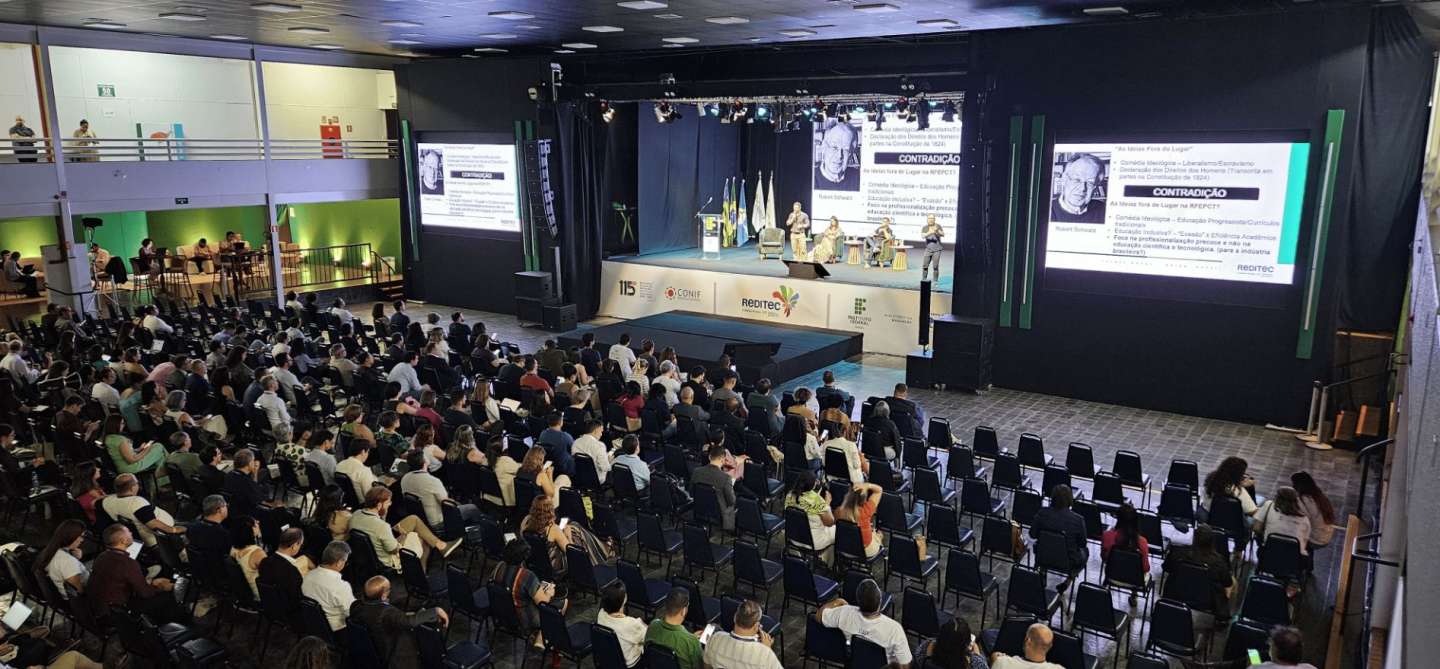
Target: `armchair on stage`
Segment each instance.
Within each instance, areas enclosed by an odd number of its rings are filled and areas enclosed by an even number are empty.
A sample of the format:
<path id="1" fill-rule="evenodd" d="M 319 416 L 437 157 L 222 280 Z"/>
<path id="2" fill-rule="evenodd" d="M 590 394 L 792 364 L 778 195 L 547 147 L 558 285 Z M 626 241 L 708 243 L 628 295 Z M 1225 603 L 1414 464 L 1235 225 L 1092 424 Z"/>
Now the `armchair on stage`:
<path id="1" fill-rule="evenodd" d="M 783 255 L 785 243 L 785 231 L 777 227 L 764 227 L 759 232 L 758 247 L 761 258 L 766 259 L 780 259 Z"/>

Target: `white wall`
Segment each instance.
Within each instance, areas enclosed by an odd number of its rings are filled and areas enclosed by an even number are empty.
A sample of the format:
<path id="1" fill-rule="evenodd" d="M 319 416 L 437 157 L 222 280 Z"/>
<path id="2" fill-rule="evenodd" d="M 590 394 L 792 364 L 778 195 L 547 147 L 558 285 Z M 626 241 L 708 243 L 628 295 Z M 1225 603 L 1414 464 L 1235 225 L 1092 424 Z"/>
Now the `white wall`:
<path id="1" fill-rule="evenodd" d="M 287 63 L 265 62 L 263 66 L 266 92 L 267 113 L 271 139 L 319 139 L 322 120 L 337 116 L 344 139 L 386 139 L 383 109 L 395 107 L 394 75 L 392 71 Z"/>
<path id="2" fill-rule="evenodd" d="M 0 130 L 7 129 L 12 126 L 16 115 L 24 116 L 28 126 L 35 130 L 37 135 L 43 134 L 42 118 L 37 90 L 31 46 L 23 44 L 0 43 Z M 10 161 L 9 142 L 0 141 L 0 161 Z"/>
<path id="3" fill-rule="evenodd" d="M 82 118 L 89 120 L 93 131 L 101 138 L 136 138 L 136 123 L 161 125 L 182 124 L 185 137 L 195 139 L 253 139 L 259 137 L 254 98 L 253 67 L 250 61 L 153 53 L 64 47 L 52 47 L 51 58 L 60 134 L 68 137 Z M 100 97 L 98 85 L 113 85 L 115 97 Z"/>

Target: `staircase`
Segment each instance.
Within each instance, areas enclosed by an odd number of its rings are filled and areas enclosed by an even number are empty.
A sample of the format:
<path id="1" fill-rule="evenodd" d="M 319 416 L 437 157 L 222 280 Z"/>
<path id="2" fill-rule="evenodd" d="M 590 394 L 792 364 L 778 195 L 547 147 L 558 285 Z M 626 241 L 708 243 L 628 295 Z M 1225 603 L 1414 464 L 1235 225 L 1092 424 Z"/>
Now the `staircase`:
<path id="1" fill-rule="evenodd" d="M 385 301 L 390 301 L 403 300 L 405 297 L 405 289 L 403 279 L 397 278 L 392 280 L 376 282 L 375 286 L 379 291 Z"/>

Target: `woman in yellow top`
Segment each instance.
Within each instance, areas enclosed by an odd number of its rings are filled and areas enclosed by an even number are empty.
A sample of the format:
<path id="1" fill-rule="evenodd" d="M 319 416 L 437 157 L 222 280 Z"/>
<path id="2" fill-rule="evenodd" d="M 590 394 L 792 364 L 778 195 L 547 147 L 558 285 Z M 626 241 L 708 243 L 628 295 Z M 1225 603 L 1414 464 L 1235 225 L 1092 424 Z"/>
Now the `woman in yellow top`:
<path id="1" fill-rule="evenodd" d="M 813 259 L 817 262 L 832 263 L 838 260 L 843 250 L 844 236 L 838 217 L 832 216 L 829 221 L 829 225 L 816 240 Z"/>

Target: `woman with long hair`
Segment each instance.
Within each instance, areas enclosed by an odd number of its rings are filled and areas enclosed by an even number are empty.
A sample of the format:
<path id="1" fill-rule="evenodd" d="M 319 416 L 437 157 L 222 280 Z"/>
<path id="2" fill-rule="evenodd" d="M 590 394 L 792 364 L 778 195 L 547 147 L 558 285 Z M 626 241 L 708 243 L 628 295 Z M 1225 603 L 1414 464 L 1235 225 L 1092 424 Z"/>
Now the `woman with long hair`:
<path id="1" fill-rule="evenodd" d="M 836 519 L 830 507 L 830 493 L 816 477 L 813 471 L 806 469 L 800 470 L 784 498 L 784 506 L 797 508 L 807 514 L 813 549 L 822 553 L 822 558 L 828 561 L 829 549 L 834 544 Z"/>
<path id="2" fill-rule="evenodd" d="M 834 510 L 835 518 L 855 523 L 859 528 L 866 557 L 874 557 L 879 554 L 882 547 L 879 533 L 874 531 L 874 524 L 873 520 L 883 489 L 875 483 L 858 483 L 852 485 L 839 507 Z"/>
<path id="3" fill-rule="evenodd" d="M 317 496 L 317 501 L 313 518 L 316 524 L 327 529 L 331 534 L 334 541 L 348 541 L 350 526 L 351 512 L 345 508 L 344 494 L 341 488 L 335 484 L 331 484 L 324 487 Z"/>
<path id="4" fill-rule="evenodd" d="M 436 429 L 427 421 L 417 421 L 416 431 L 411 443 L 411 451 L 419 451 L 424 454 L 428 471 L 432 473 L 438 472 L 441 468 L 446 455 L 445 450 L 436 444 Z"/>
<path id="5" fill-rule="evenodd" d="M 548 497 L 553 505 L 558 505 L 558 496 L 560 488 L 570 487 L 571 483 L 569 475 L 561 474 L 555 477 L 552 467 L 545 466 L 545 451 L 543 447 L 533 445 L 526 453 L 515 476 L 519 480 L 527 480 L 535 484 L 540 490 L 543 496 Z"/>
<path id="6" fill-rule="evenodd" d="M 225 363 L 225 367 L 229 375 L 231 387 L 241 394 L 255 378 L 254 373 L 247 363 L 248 350 L 243 346 L 235 346 L 228 354 Z"/>
<path id="7" fill-rule="evenodd" d="M 106 493 L 100 484 L 101 470 L 95 462 L 87 461 L 78 465 L 70 489 L 70 494 L 82 508 L 90 523 L 96 523 L 95 510 L 95 505 Z"/>
<path id="8" fill-rule="evenodd" d="M 1308 543 L 1311 548 L 1319 548 L 1328 545 L 1333 537 L 1336 519 L 1336 512 L 1331 502 L 1309 473 L 1301 471 L 1291 475 L 1291 484 L 1299 496 L 1301 507 L 1310 521 L 1311 529 Z"/>
<path id="9" fill-rule="evenodd" d="M 592 564 L 608 564 L 613 558 L 612 553 L 603 541 L 573 519 L 566 519 L 563 528 L 557 515 L 555 504 L 547 497 L 537 495 L 532 501 L 529 511 L 520 524 L 521 532 L 539 535 L 546 539 L 552 567 L 556 573 L 564 573 L 568 563 L 566 550 L 573 545 L 587 552 Z"/>
<path id="10" fill-rule="evenodd" d="M 69 519 L 60 523 L 52 535 L 49 542 L 36 559 L 34 563 L 37 577 L 50 579 L 62 597 L 70 597 L 65 585 L 71 586 L 76 593 L 83 593 L 91 571 L 81 560 L 82 556 L 80 547 L 83 542 L 86 529 L 85 523 L 76 519 Z"/>
<path id="11" fill-rule="evenodd" d="M 477 447 L 473 426 L 467 425 L 460 425 L 456 430 L 451 443 L 447 450 L 445 459 L 447 463 L 458 463 L 467 461 L 473 464 L 480 465 L 485 463 L 485 456 Z"/>
<path id="12" fill-rule="evenodd" d="M 149 441 L 137 449 L 129 437 L 124 434 L 125 423 L 123 417 L 118 414 L 112 414 L 105 419 L 103 432 L 104 436 L 104 447 L 120 473 L 138 474 L 156 469 L 164 462 L 168 454 L 165 448 L 157 442 Z"/>
<path id="13" fill-rule="evenodd" d="M 1148 574 L 1150 570 L 1149 549 L 1148 542 L 1138 528 L 1138 514 L 1132 503 L 1126 501 L 1116 510 L 1116 521 L 1113 527 L 1102 534 L 1102 560 L 1107 559 L 1114 548 L 1138 553 L 1141 559 L 1143 571 Z"/>
<path id="14" fill-rule="evenodd" d="M 490 382 L 484 378 L 476 377 L 472 397 L 469 403 L 472 417 L 479 426 L 482 431 L 491 432 L 501 421 L 498 402 L 493 396 Z"/>
<path id="15" fill-rule="evenodd" d="M 969 624 L 961 617 L 957 617 L 953 620 L 941 626 L 937 637 L 932 641 L 922 642 L 916 653 L 918 660 L 917 669 L 989 669 L 989 665 L 975 641 Z"/>
<path id="16" fill-rule="evenodd" d="M 514 482 L 521 465 L 509 455 L 506 449 L 506 439 L 500 435 L 495 435 L 490 438 L 486 446 L 486 451 L 485 455 L 486 463 L 491 468 L 495 475 L 500 488 L 502 497 L 498 499 L 488 495 L 486 498 L 490 503 L 512 508 L 515 504 L 515 489 Z"/>
<path id="17" fill-rule="evenodd" d="M 1230 496 L 1238 499 L 1246 516 L 1253 518 L 1258 509 L 1248 489 L 1253 485 L 1253 479 L 1247 474 L 1248 462 L 1242 458 L 1232 456 L 1224 459 L 1217 468 L 1206 477 L 1203 483 L 1202 507 L 1209 508 L 1213 499 L 1220 496 Z"/>
<path id="18" fill-rule="evenodd" d="M 300 639 L 284 659 L 283 669 L 332 669 L 336 663 L 334 654 L 329 646 L 324 640 L 314 636 L 306 636 Z"/>
<path id="19" fill-rule="evenodd" d="M 1193 531 L 1192 542 L 1189 546 L 1174 546 L 1163 562 L 1163 570 L 1168 574 L 1173 574 L 1181 563 L 1189 562 L 1204 566 L 1208 578 L 1212 596 L 1212 608 L 1217 619 L 1227 618 L 1230 614 L 1229 600 L 1234 586 L 1234 580 L 1227 557 L 1216 546 L 1216 539 L 1218 531 L 1205 524 L 1198 524 Z"/>
<path id="20" fill-rule="evenodd" d="M 266 557 L 266 552 L 261 544 L 261 535 L 259 522 L 255 518 L 243 515 L 230 520 L 230 531 L 232 546 L 231 555 L 239 564 L 254 597 L 259 600 L 259 593 L 257 583 L 259 565 Z"/>
<path id="21" fill-rule="evenodd" d="M 1255 515 L 1256 520 L 1253 530 L 1266 542 L 1272 534 L 1282 534 L 1290 536 L 1298 540 L 1302 558 L 1309 555 L 1308 542 L 1311 531 L 1310 522 L 1301 505 L 1300 498 L 1296 490 L 1288 486 L 1282 486 L 1277 490 L 1274 498 L 1267 501 Z"/>
<path id="22" fill-rule="evenodd" d="M 639 420 L 641 411 L 645 405 L 645 396 L 641 385 L 635 381 L 627 381 L 624 385 L 624 391 L 617 401 L 624 411 L 627 419 Z M 638 424 L 632 426 L 638 428 Z"/>

